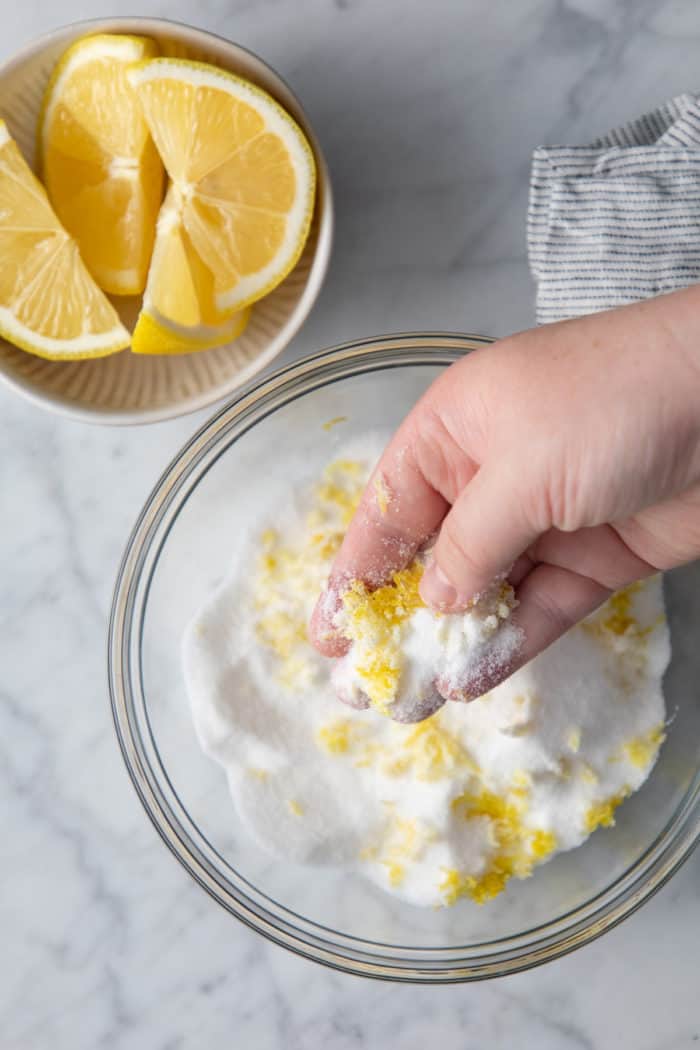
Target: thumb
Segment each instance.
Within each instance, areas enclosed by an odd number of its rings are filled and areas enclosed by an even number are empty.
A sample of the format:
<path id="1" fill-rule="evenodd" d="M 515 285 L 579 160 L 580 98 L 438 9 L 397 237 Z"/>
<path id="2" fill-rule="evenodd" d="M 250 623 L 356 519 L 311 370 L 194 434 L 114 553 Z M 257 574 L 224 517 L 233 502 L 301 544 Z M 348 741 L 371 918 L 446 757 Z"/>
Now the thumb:
<path id="1" fill-rule="evenodd" d="M 482 467 L 463 490 L 442 523 L 431 561 L 423 576 L 420 589 L 423 600 L 434 609 L 445 612 L 463 611 L 473 598 L 487 589 L 495 579 L 506 576 L 519 556 L 538 538 L 540 531 L 532 525 L 511 473 L 503 465 L 499 468 Z"/>

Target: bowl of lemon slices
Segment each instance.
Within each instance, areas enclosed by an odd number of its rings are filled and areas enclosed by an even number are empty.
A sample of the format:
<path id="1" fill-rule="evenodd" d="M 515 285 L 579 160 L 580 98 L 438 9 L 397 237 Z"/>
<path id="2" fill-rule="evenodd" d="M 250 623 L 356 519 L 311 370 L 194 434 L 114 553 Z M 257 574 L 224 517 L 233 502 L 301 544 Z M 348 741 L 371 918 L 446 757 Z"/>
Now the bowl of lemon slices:
<path id="1" fill-rule="evenodd" d="M 111 423 L 152 422 L 199 409 L 230 393 L 277 357 L 298 330 L 318 295 L 329 261 L 333 221 L 332 199 L 325 160 L 304 112 L 289 88 L 269 66 L 244 48 L 200 30 L 159 19 L 115 18 L 65 27 L 32 44 L 0 68 L 0 375 L 8 384 L 43 405 L 88 420 Z"/>

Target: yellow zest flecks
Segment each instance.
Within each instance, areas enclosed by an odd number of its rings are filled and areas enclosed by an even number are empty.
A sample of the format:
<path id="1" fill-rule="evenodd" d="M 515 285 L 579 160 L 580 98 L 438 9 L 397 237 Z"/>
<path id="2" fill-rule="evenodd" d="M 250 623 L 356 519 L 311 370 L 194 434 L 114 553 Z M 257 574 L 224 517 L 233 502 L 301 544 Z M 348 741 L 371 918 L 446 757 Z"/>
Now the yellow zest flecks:
<path id="1" fill-rule="evenodd" d="M 569 750 L 577 754 L 580 748 L 582 735 L 580 727 L 572 727 L 567 731 L 566 738 L 566 743 Z"/>
<path id="2" fill-rule="evenodd" d="M 267 781 L 269 774 L 266 769 L 258 767 L 248 767 L 247 771 L 246 771 L 249 776 L 263 782 Z"/>
<path id="3" fill-rule="evenodd" d="M 297 621 L 290 615 L 282 611 L 271 613 L 256 625 L 258 638 L 262 643 L 275 650 L 277 654 L 285 661 L 290 658 L 297 644 L 307 642 L 307 633 L 305 623 Z"/>
<path id="4" fill-rule="evenodd" d="M 511 781 L 511 790 L 517 795 L 521 796 L 526 794 L 530 791 L 532 784 L 532 778 L 529 772 L 522 769 L 514 771 Z"/>
<path id="5" fill-rule="evenodd" d="M 317 745 L 330 754 L 351 757 L 358 768 L 374 768 L 383 775 L 390 777 L 410 776 L 420 781 L 431 782 L 452 778 L 465 773 L 478 774 L 478 767 L 460 739 L 442 724 L 440 711 L 422 722 L 407 726 L 396 723 L 388 727 L 389 739 L 387 747 L 367 738 L 370 728 L 367 723 L 360 724 L 347 718 L 335 719 L 319 728 L 316 734 Z M 529 787 L 529 780 L 520 784 L 521 789 Z"/>
<path id="6" fill-rule="evenodd" d="M 633 690 L 635 683 L 646 668 L 648 638 L 654 630 L 665 622 L 665 617 L 656 618 L 651 624 L 643 624 L 634 613 L 634 597 L 644 588 L 644 582 L 637 582 L 613 594 L 603 606 L 590 618 L 582 624 L 583 630 L 599 640 L 614 655 L 614 662 L 609 671 L 618 685 L 628 694 Z"/>
<path id="7" fill-rule="evenodd" d="M 556 848 L 557 844 L 556 836 L 551 832 L 541 830 L 537 830 L 531 835 L 530 842 L 530 850 L 534 860 L 542 861 L 551 855 Z"/>
<path id="8" fill-rule="evenodd" d="M 323 587 L 331 561 L 341 545 L 345 532 L 360 499 L 367 470 L 366 464 L 350 459 L 340 459 L 327 466 L 313 493 L 313 506 L 306 516 L 304 537 L 291 545 L 273 528 L 266 529 L 260 534 L 256 571 L 253 582 L 253 598 L 256 615 L 254 627 L 257 641 L 278 657 L 277 681 L 291 691 L 300 693 L 312 683 L 316 666 L 307 632 L 307 624 L 315 599 Z"/>
<path id="9" fill-rule="evenodd" d="M 510 878 L 516 875 L 522 879 L 531 873 L 534 862 L 542 863 L 553 853 L 557 846 L 556 836 L 552 833 L 542 830 L 536 830 L 529 833 L 529 842 L 520 858 L 516 858 L 501 854 L 493 858 L 488 869 L 477 876 L 452 868 L 443 868 L 443 876 L 438 887 L 446 905 L 452 905 L 463 897 L 468 897 L 478 904 L 484 904 L 498 895 L 504 890 Z"/>
<path id="10" fill-rule="evenodd" d="M 395 817 L 393 826 L 394 846 L 405 854 L 413 852 L 416 848 L 418 836 L 418 825 L 415 820 L 401 817 Z"/>
<path id="11" fill-rule="evenodd" d="M 418 820 L 403 817 L 395 813 L 393 806 L 389 806 L 388 818 L 379 844 L 368 844 L 360 853 L 360 858 L 367 861 L 378 863 L 386 869 L 389 886 L 398 886 L 403 882 L 410 863 L 420 858 L 430 843 L 434 841 L 435 835 L 433 830 Z"/>
<path id="12" fill-rule="evenodd" d="M 343 596 L 343 632 L 356 648 L 356 669 L 371 703 L 381 710 L 394 700 L 397 691 L 401 668 L 401 659 L 398 627 L 418 609 L 424 606 L 418 590 L 424 567 L 415 561 L 408 567 L 393 574 L 389 583 L 371 592 L 361 581 L 354 581 Z"/>
<path id="13" fill-rule="evenodd" d="M 287 801 L 288 809 L 294 816 L 299 817 L 303 816 L 304 812 L 303 806 L 295 799 L 290 799 Z"/>
<path id="14" fill-rule="evenodd" d="M 659 724 L 647 732 L 629 740 L 623 746 L 622 751 L 625 758 L 636 768 L 645 769 L 651 765 L 657 756 L 658 751 L 666 736 L 663 724 Z"/>
<path id="15" fill-rule="evenodd" d="M 487 817 L 495 824 L 496 837 L 501 843 L 517 837 L 522 808 L 520 804 L 511 802 L 505 797 L 483 788 L 478 794 L 464 793 L 459 795 L 452 800 L 451 807 L 454 812 L 466 819 L 478 817 Z"/>
<path id="16" fill-rule="evenodd" d="M 345 755 L 360 742 L 365 735 L 364 728 L 352 722 L 348 719 L 337 719 L 320 727 L 316 733 L 317 743 L 330 754 L 337 755 Z"/>
<path id="17" fill-rule="evenodd" d="M 493 869 L 478 877 L 465 873 L 453 868 L 443 868 L 443 876 L 438 887 L 443 896 L 444 904 L 453 905 L 461 898 L 467 896 L 479 904 L 484 904 L 502 892 L 510 876 L 508 873 Z"/>
<path id="18" fill-rule="evenodd" d="M 597 620 L 602 630 L 619 637 L 625 635 L 638 632 L 639 628 L 638 620 L 632 614 L 632 601 L 634 596 L 640 589 L 641 584 L 635 583 L 613 594 L 603 607 Z"/>
<path id="19" fill-rule="evenodd" d="M 322 429 L 327 432 L 331 430 L 336 426 L 348 421 L 348 417 L 343 415 L 334 417 L 327 421 L 322 424 Z"/>
<path id="20" fill-rule="evenodd" d="M 577 766 L 578 773 L 582 781 L 589 784 L 594 785 L 599 782 L 599 776 L 591 766 L 588 763 L 582 762 Z"/>
<path id="21" fill-rule="evenodd" d="M 389 884 L 393 887 L 400 885 L 403 881 L 405 877 L 405 866 L 395 861 L 382 861 L 387 870 L 387 876 Z"/>
<path id="22" fill-rule="evenodd" d="M 446 905 L 453 904 L 461 897 L 468 896 L 477 903 L 484 903 L 499 894 L 513 876 L 524 878 L 530 875 L 535 863 L 540 863 L 551 855 L 557 847 L 557 840 L 552 832 L 527 826 L 524 819 L 528 809 L 524 797 L 526 790 L 523 783 L 516 794 L 512 792 L 504 797 L 485 789 L 476 794 L 464 793 L 453 800 L 451 809 L 466 820 L 480 819 L 489 821 L 489 832 L 495 849 L 486 870 L 477 875 L 453 869 L 445 869 L 439 887 Z"/>
<path id="23" fill-rule="evenodd" d="M 380 766 L 382 772 L 389 776 L 413 775 L 418 780 L 431 782 L 451 778 L 461 772 L 477 772 L 477 766 L 458 737 L 451 733 L 441 724 L 438 712 L 436 714 L 409 728 L 399 727 L 400 740 Z"/>
<path id="24" fill-rule="evenodd" d="M 624 788 L 618 794 L 600 802 L 592 804 L 587 810 L 584 816 L 584 823 L 585 829 L 589 832 L 593 832 L 599 827 L 609 827 L 613 826 L 615 822 L 614 815 L 616 808 L 629 796 L 629 789 Z"/>
<path id="25" fill-rule="evenodd" d="M 307 515 L 307 525 L 311 528 L 318 524 L 338 540 L 338 547 L 359 503 L 363 487 L 362 481 L 364 473 L 363 464 L 357 461 L 348 459 L 339 459 L 328 465 L 324 470 L 321 481 L 317 485 L 314 491 L 315 506 Z"/>

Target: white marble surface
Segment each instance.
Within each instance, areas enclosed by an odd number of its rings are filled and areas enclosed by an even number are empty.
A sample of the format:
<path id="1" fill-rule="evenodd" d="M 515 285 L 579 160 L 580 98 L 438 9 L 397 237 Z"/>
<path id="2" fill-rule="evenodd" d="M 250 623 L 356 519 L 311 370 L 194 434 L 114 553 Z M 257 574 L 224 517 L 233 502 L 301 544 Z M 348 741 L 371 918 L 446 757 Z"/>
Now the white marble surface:
<path id="1" fill-rule="evenodd" d="M 288 955 L 245 929 L 208 900 L 161 845 L 135 798 L 114 742 L 105 681 L 105 629 L 113 577 L 127 533 L 156 476 L 201 418 L 128 431 L 89 428 L 46 415 L 3 389 L 0 393 L 0 489 L 2 493 L 0 747 L 0 1045 L 3 1050 L 240 1048 L 299 1050 L 439 1046 L 568 1050 L 679 1050 L 700 1044 L 699 969 L 700 855 L 696 855 L 662 892 L 622 926 L 579 953 L 534 972 L 474 986 L 415 989 L 344 977 Z M 400 0 L 173 0 L 157 2 L 3 0 L 2 59 L 31 37 L 63 21 L 122 12 L 167 15 L 218 31 L 258 51 L 283 73 L 302 97 L 327 149 L 337 193 L 338 231 L 333 267 L 318 306 L 289 353 L 297 354 L 356 335 L 415 327 L 501 333 L 532 323 L 531 289 L 524 258 L 524 217 L 529 150 L 540 141 L 581 141 L 681 90 L 697 88 L 700 16 L 695 0 L 478 0 L 429 3 Z"/>

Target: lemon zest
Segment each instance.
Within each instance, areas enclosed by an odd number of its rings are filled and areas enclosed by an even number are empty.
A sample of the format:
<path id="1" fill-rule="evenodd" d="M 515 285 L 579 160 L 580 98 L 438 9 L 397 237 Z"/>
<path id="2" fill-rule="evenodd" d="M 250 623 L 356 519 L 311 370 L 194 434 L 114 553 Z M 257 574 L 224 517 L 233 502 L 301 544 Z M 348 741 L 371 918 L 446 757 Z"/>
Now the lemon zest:
<path id="1" fill-rule="evenodd" d="M 594 831 L 599 827 L 609 827 L 614 826 L 615 822 L 614 814 L 616 809 L 629 796 L 629 788 L 623 788 L 619 793 L 600 802 L 594 803 L 587 809 L 584 818 L 584 826 L 589 833 Z"/>
<path id="2" fill-rule="evenodd" d="M 382 710 L 395 699 L 401 671 L 401 656 L 397 628 L 418 609 L 425 607 L 418 590 L 424 566 L 414 561 L 406 568 L 395 572 L 388 583 L 374 590 L 369 590 L 363 582 L 355 579 L 343 596 L 344 623 L 343 632 L 356 647 L 357 657 L 356 669 L 372 705 Z"/>
<path id="3" fill-rule="evenodd" d="M 333 418 L 327 421 L 322 424 L 322 429 L 328 433 L 331 429 L 340 424 L 348 421 L 349 416 L 340 415 Z"/>
<path id="4" fill-rule="evenodd" d="M 666 737 L 663 722 L 651 728 L 647 733 L 630 739 L 624 743 L 622 750 L 624 757 L 634 766 L 640 769 L 645 769 L 652 764 L 662 743 Z"/>

